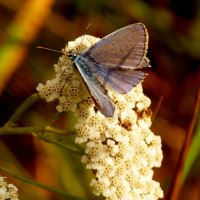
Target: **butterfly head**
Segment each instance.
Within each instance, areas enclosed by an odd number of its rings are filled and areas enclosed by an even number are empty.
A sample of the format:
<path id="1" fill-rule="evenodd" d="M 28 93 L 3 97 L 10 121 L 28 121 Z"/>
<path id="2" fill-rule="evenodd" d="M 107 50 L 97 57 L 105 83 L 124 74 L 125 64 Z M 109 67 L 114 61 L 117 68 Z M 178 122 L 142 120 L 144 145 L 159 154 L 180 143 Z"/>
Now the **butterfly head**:
<path id="1" fill-rule="evenodd" d="M 74 51 L 65 51 L 65 49 L 62 50 L 62 51 L 64 54 L 65 55 L 69 57 L 72 61 L 74 61 L 78 55 L 79 54 L 72 52 Z"/>
<path id="2" fill-rule="evenodd" d="M 70 52 L 69 51 L 68 55 L 71 60 L 74 61 L 78 55 L 76 53 Z"/>

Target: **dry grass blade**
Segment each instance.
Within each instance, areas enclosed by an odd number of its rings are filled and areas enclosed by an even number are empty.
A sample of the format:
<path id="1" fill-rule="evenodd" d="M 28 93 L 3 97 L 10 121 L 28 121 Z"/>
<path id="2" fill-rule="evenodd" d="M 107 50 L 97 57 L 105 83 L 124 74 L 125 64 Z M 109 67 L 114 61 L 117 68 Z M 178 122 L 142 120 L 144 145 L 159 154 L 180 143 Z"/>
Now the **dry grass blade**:
<path id="1" fill-rule="evenodd" d="M 0 80 L 0 92 L 1 92 L 12 75 L 16 70 L 25 57 L 27 49 L 27 45 L 29 45 L 35 38 L 49 13 L 51 7 L 54 1 L 52 0 L 30 0 L 26 1 L 16 15 L 13 21 L 8 28 L 7 32 L 8 32 L 7 38 L 1 46 L 0 51 L 0 67 L 1 65 L 0 72 L 1 77 Z"/>
<path id="2" fill-rule="evenodd" d="M 176 172 L 174 178 L 167 196 L 166 199 L 172 200 L 176 200 L 179 198 L 179 194 L 181 189 L 182 184 L 183 170 L 187 155 L 187 154 L 189 150 L 192 139 L 193 134 L 196 121 L 199 109 L 200 103 L 200 91 L 199 89 L 196 100 L 194 107 L 193 113 L 189 127 L 185 140 L 182 147 L 177 165 Z"/>

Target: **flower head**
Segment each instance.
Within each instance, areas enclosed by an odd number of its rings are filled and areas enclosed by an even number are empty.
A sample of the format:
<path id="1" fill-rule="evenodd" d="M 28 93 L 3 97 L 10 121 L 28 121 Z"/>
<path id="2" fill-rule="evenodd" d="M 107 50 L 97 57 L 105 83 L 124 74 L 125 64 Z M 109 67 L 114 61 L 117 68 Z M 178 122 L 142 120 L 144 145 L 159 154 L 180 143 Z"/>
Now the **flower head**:
<path id="1" fill-rule="evenodd" d="M 39 84 L 37 88 L 39 95 L 49 101 L 58 99 L 58 106 L 56 107 L 59 112 L 64 111 L 70 111 L 74 112 L 78 119 L 75 126 L 77 133 L 75 142 L 80 144 L 85 142 L 85 154 L 82 158 L 82 162 L 86 164 L 86 168 L 91 169 L 95 172 L 95 178 L 90 182 L 94 190 L 94 194 L 99 195 L 103 195 L 107 200 L 148 199 L 155 200 L 163 197 L 163 192 L 160 187 L 159 183 L 153 180 L 153 167 L 160 167 L 162 159 L 161 141 L 160 137 L 155 135 L 150 129 L 151 123 L 151 112 L 148 108 L 151 102 L 149 98 L 144 95 L 141 82 L 129 92 L 123 95 L 115 92 L 107 88 L 109 96 L 115 106 L 115 112 L 113 116 L 109 118 L 105 117 L 101 112 L 96 109 L 89 92 L 84 83 L 78 71 L 74 69 L 73 64 L 67 55 L 71 52 L 78 54 L 98 41 L 100 39 L 86 35 L 76 39 L 74 42 L 69 42 L 64 51 L 64 55 L 60 58 L 58 64 L 55 65 L 56 78 L 50 81 L 47 81 L 46 85 Z"/>
<path id="2" fill-rule="evenodd" d="M 12 200 L 18 200 L 18 192 L 17 194 L 18 190 L 17 187 L 12 184 L 7 184 L 4 177 L 0 177 L 0 199 L 3 200 L 9 199 Z"/>

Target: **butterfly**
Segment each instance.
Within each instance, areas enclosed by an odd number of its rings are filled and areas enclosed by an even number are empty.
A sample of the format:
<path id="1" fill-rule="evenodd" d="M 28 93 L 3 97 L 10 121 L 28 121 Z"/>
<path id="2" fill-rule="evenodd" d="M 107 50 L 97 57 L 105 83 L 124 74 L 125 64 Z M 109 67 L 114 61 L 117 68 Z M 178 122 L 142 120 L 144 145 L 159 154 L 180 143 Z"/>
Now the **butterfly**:
<path id="1" fill-rule="evenodd" d="M 108 117 L 112 117 L 115 111 L 115 107 L 112 101 L 108 95 L 107 86 L 111 87 L 115 92 L 122 94 L 126 94 L 141 81 L 145 77 L 145 73 L 137 69 L 140 69 L 149 66 L 149 62 L 146 56 L 147 51 L 148 47 L 148 33 L 146 27 L 141 23 L 135 23 L 119 29 L 112 33 L 104 37 L 96 43 L 91 46 L 78 55 L 69 51 L 68 57 L 74 62 L 80 73 L 86 85 L 97 108 L 104 116 Z"/>

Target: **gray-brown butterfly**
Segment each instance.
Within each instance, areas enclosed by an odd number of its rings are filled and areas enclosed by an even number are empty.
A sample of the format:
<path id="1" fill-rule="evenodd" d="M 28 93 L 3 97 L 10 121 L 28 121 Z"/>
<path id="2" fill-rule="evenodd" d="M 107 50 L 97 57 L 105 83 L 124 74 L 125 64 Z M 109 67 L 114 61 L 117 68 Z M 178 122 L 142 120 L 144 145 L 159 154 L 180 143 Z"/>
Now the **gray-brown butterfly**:
<path id="1" fill-rule="evenodd" d="M 141 23 L 135 23 L 137 24 L 132 24 L 118 30 L 106 36 L 96 43 L 84 51 L 80 55 L 72 53 L 69 53 L 69 58 L 74 61 L 87 87 L 90 92 L 96 106 L 101 113 L 107 117 L 111 117 L 113 115 L 115 108 L 112 102 L 107 93 L 107 86 L 111 87 L 115 91 L 120 94 L 124 94 L 128 92 L 142 80 L 145 75 L 146 74 L 138 69 L 150 66 L 146 57 L 148 46 L 148 33 L 146 27 Z"/>

